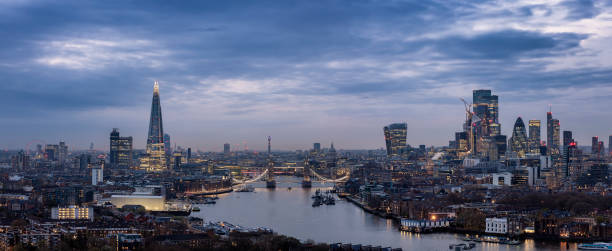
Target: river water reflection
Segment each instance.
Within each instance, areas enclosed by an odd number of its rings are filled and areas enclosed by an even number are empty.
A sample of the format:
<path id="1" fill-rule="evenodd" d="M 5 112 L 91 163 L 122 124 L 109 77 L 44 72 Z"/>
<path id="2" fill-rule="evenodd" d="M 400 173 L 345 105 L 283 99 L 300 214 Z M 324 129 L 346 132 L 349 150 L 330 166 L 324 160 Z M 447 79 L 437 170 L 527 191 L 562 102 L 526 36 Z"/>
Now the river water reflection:
<path id="1" fill-rule="evenodd" d="M 336 205 L 313 207 L 311 197 L 318 187 L 325 187 L 325 185 L 313 183 L 313 189 L 301 189 L 300 180 L 292 177 L 278 177 L 279 182 L 277 188 L 272 190 L 266 189 L 264 183 L 255 183 L 256 191 L 252 193 L 231 193 L 222 195 L 215 205 L 198 205 L 202 211 L 192 213 L 193 216 L 201 217 L 206 221 L 225 221 L 247 227 L 268 227 L 281 234 L 295 237 L 303 241 L 312 240 L 316 242 L 335 243 L 339 242 L 398 248 L 405 250 L 449 250 L 449 244 L 461 243 L 460 235 L 443 233 L 427 234 L 413 234 L 398 231 L 398 226 L 391 221 L 365 212 L 360 208 L 344 200 L 337 201 Z M 527 240 L 518 246 L 513 246 L 483 243 L 478 243 L 474 250 L 576 250 L 576 243 L 570 243 L 570 248 L 566 249 L 565 244 L 547 243 Z"/>

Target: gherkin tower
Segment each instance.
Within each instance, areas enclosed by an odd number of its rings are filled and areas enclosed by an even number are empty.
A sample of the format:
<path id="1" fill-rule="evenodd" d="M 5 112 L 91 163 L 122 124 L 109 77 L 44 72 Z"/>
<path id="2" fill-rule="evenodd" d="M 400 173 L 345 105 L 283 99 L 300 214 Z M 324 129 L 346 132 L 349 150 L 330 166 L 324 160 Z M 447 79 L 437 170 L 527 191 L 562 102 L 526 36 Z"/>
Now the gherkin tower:
<path id="1" fill-rule="evenodd" d="M 518 117 L 514 125 L 512 136 L 510 140 L 510 147 L 513 152 L 517 153 L 518 157 L 523 158 L 528 151 L 528 142 L 526 130 L 525 125 L 521 117 Z"/>

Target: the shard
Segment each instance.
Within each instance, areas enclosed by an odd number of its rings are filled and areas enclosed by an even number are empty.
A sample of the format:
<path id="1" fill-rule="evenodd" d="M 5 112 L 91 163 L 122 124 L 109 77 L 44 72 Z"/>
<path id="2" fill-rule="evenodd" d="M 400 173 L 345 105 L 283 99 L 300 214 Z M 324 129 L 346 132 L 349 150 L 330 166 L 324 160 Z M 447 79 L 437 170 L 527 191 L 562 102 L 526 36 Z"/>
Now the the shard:
<path id="1" fill-rule="evenodd" d="M 141 161 L 141 168 L 145 169 L 148 171 L 161 171 L 166 170 L 166 161 L 164 141 L 163 123 L 162 116 L 159 92 L 159 85 L 157 81 L 155 81 L 152 102 L 150 120 L 146 150 L 146 156 Z"/>
<path id="2" fill-rule="evenodd" d="M 147 149 L 152 144 L 164 143 L 163 140 L 163 126 L 161 109 L 159 91 L 159 85 L 157 81 L 155 81 L 152 102 L 150 118 L 149 129 L 147 141 Z"/>

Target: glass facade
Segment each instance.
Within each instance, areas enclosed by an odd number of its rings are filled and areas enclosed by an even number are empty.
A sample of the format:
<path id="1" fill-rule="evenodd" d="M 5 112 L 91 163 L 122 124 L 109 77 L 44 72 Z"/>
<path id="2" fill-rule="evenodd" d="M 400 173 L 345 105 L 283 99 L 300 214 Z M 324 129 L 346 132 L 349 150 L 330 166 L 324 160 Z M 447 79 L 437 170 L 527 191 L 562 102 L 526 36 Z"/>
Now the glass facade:
<path id="1" fill-rule="evenodd" d="M 529 124 L 529 134 L 528 145 L 529 153 L 536 154 L 540 154 L 541 128 L 541 121 L 539 120 L 530 120 L 528 126 Z"/>
<path id="2" fill-rule="evenodd" d="M 110 135 L 110 161 L 111 167 L 116 168 L 128 168 L 132 167 L 133 151 L 133 141 L 132 137 L 121 137 L 118 129 L 114 128 Z"/>
<path id="3" fill-rule="evenodd" d="M 523 120 L 519 117 L 516 121 L 513 129 L 513 133 L 510 142 L 511 151 L 516 153 L 520 158 L 524 157 L 527 152 L 528 147 L 526 129 Z"/>
<path id="4" fill-rule="evenodd" d="M 407 143 L 406 145 L 407 137 L 407 123 L 395 123 L 384 127 L 384 132 L 387 149 L 387 156 L 400 156 L 407 151 Z"/>
<path id="5" fill-rule="evenodd" d="M 154 91 L 152 101 L 149 129 L 146 150 L 146 156 L 141 159 L 141 168 L 151 172 L 162 171 L 167 169 L 166 160 L 166 154 L 164 140 L 163 125 L 158 83 L 156 80 L 154 87 Z"/>

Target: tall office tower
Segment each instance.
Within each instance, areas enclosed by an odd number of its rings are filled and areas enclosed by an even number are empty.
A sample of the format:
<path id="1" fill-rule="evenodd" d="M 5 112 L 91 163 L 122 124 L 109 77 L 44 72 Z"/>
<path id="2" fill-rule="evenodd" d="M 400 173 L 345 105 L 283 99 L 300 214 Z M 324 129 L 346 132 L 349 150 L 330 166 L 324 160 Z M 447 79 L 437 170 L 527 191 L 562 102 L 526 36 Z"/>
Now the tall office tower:
<path id="1" fill-rule="evenodd" d="M 182 153 L 177 151 L 173 155 L 173 166 L 175 170 L 180 170 L 182 163 L 183 158 Z"/>
<path id="2" fill-rule="evenodd" d="M 550 111 L 548 112 L 547 113 L 547 136 L 546 140 L 547 150 L 547 155 L 551 155 L 552 151 L 551 152 L 552 147 L 552 143 L 553 139 L 552 133 L 553 129 L 552 124 L 552 112 Z"/>
<path id="3" fill-rule="evenodd" d="M 165 133 L 163 139 L 165 151 L 166 155 L 169 156 L 172 154 L 172 149 L 171 145 L 170 136 L 169 134 Z M 161 116 L 160 117 L 161 119 Z"/>
<path id="4" fill-rule="evenodd" d="M 230 153 L 230 145 L 229 143 L 225 143 L 224 146 L 224 153 L 225 155 L 229 155 Z"/>
<path id="5" fill-rule="evenodd" d="M 111 168 L 122 168 L 124 169 L 132 167 L 133 149 L 133 137 L 121 137 L 118 128 L 113 128 L 113 130 L 110 134 L 110 156 L 109 160 Z"/>
<path id="6" fill-rule="evenodd" d="M 573 140 L 572 131 L 563 131 L 563 146 L 569 146 L 570 143 L 574 141 Z"/>
<path id="7" fill-rule="evenodd" d="M 518 117 L 514 125 L 512 137 L 510 139 L 510 143 L 511 151 L 517 153 L 517 154 L 520 158 L 524 157 L 526 152 L 527 152 L 528 147 L 528 143 L 526 129 L 523 121 L 521 117 Z"/>
<path id="8" fill-rule="evenodd" d="M 598 154 L 598 150 L 599 148 L 598 144 L 599 140 L 598 141 L 598 136 L 594 136 L 596 137 L 592 137 L 592 143 L 591 150 L 591 154 L 594 155 Z"/>
<path id="9" fill-rule="evenodd" d="M 507 150 L 507 136 L 505 135 L 498 135 L 493 137 L 496 145 L 497 147 L 498 155 L 498 159 L 504 158 Z"/>
<path id="10" fill-rule="evenodd" d="M 91 161 L 91 155 L 87 154 L 82 154 L 78 156 L 79 162 L 79 170 L 82 171 L 86 170 Z"/>
<path id="11" fill-rule="evenodd" d="M 163 171 L 167 169 L 165 153 L 166 154 L 165 150 L 162 115 L 159 91 L 159 85 L 157 81 L 155 81 L 152 101 L 150 121 L 146 149 L 146 156 L 141 159 L 141 168 L 151 172 Z"/>
<path id="12" fill-rule="evenodd" d="M 561 178 L 566 178 L 570 177 L 570 173 L 577 173 L 577 170 L 580 165 L 579 162 L 578 155 L 580 155 L 577 145 L 573 140 L 566 145 L 563 146 L 561 172 Z"/>
<path id="13" fill-rule="evenodd" d="M 391 144 L 391 140 L 390 129 L 386 125 L 383 129 L 385 141 L 385 144 L 388 157 L 389 156 L 391 155 L 391 151 L 392 147 Z"/>
<path id="14" fill-rule="evenodd" d="M 498 97 L 497 95 L 493 95 L 489 97 L 489 129 L 489 136 L 496 136 L 501 134 L 501 126 L 499 123 L 499 110 Z"/>
<path id="15" fill-rule="evenodd" d="M 45 154 L 45 159 L 51 161 L 57 161 L 59 156 L 59 145 L 55 144 L 47 144 L 45 147 L 44 156 Z"/>
<path id="16" fill-rule="evenodd" d="M 500 134 L 501 129 L 499 123 L 499 118 L 498 95 L 491 95 L 491 90 L 473 90 L 473 110 L 474 114 L 480 119 L 481 126 L 485 128 L 482 133 L 485 133 L 481 136 L 495 136 Z"/>
<path id="17" fill-rule="evenodd" d="M 191 148 L 187 148 L 187 163 L 191 163 L 192 154 L 191 152 Z"/>
<path id="18" fill-rule="evenodd" d="M 552 112 L 550 111 L 548 112 L 547 113 L 547 143 L 546 141 L 547 147 L 547 155 L 558 155 L 559 153 L 560 139 L 560 124 L 558 119 L 554 119 L 552 116 Z"/>
<path id="19" fill-rule="evenodd" d="M 59 142 L 58 155 L 58 160 L 61 164 L 62 163 L 66 160 L 68 153 L 68 146 L 64 143 L 66 142 Z"/>
<path id="20" fill-rule="evenodd" d="M 556 150 L 555 154 L 557 154 L 557 156 L 560 152 L 561 140 L 560 142 L 561 134 L 560 127 L 560 123 L 558 119 L 554 119 L 552 120 L 553 126 L 552 124 L 553 130 L 552 134 L 553 138 L 553 150 Z"/>
<path id="21" fill-rule="evenodd" d="M 603 156 L 604 154 L 604 143 L 603 141 L 599 141 L 598 144 L 598 154 L 599 156 Z"/>
<path id="22" fill-rule="evenodd" d="M 321 151 L 321 147 L 320 143 L 315 143 L 314 142 L 313 147 L 314 152 L 319 153 Z"/>
<path id="23" fill-rule="evenodd" d="M 539 120 L 529 120 L 529 136 L 528 143 L 529 153 L 536 154 L 540 154 L 541 128 L 541 121 Z"/>
<path id="24" fill-rule="evenodd" d="M 386 142 L 388 156 L 401 156 L 407 149 L 406 139 L 407 137 L 407 123 L 395 123 L 384 127 L 385 142 Z"/>
<path id="25" fill-rule="evenodd" d="M 455 141 L 456 149 L 458 149 L 460 151 L 468 151 L 468 136 L 467 132 L 456 132 L 455 135 Z"/>
<path id="26" fill-rule="evenodd" d="M 473 153 L 476 153 L 481 156 L 487 156 L 490 151 L 487 146 L 491 139 L 486 139 L 486 137 L 494 137 L 500 135 L 501 131 L 501 126 L 499 123 L 499 117 L 498 96 L 494 95 L 491 95 L 491 90 L 473 90 L 473 104 L 472 111 L 473 109 L 472 125 L 473 129 L 469 128 L 473 133 L 472 139 L 475 146 L 471 146 Z"/>

